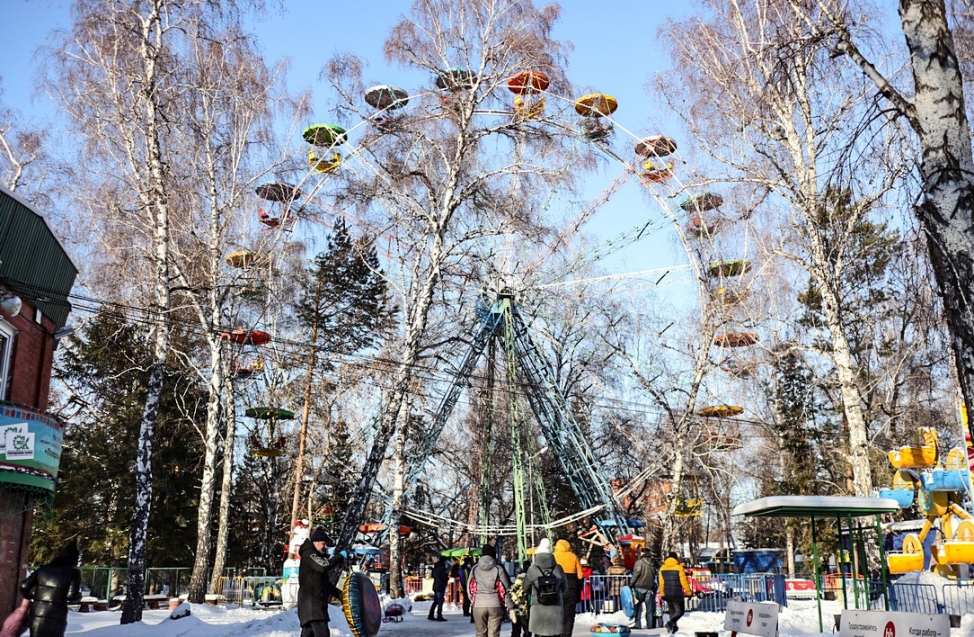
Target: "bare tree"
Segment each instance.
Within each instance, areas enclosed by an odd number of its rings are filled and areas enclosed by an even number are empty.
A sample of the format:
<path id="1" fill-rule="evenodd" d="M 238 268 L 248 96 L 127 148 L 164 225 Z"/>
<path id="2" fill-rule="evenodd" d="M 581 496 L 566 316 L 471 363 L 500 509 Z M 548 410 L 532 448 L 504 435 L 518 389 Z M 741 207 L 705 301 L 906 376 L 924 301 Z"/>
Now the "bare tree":
<path id="1" fill-rule="evenodd" d="M 899 16 L 912 71 L 912 82 L 906 82 L 892 74 L 885 73 L 873 58 L 862 25 L 870 23 L 860 14 L 854 14 L 842 3 L 819 0 L 820 11 L 806 21 L 816 35 L 834 46 L 837 55 L 843 55 L 874 84 L 874 88 L 899 119 L 903 119 L 916 135 L 919 145 L 919 176 L 923 188 L 913 210 L 926 236 L 928 251 L 942 298 L 960 387 L 966 405 L 974 404 L 974 234 L 974 160 L 970 127 L 964 93 L 964 83 L 945 2 L 941 0 L 899 0 Z M 969 8 L 960 14 L 971 16 Z"/>
<path id="2" fill-rule="evenodd" d="M 139 4 L 109 0 L 98 3 L 78 3 L 76 23 L 52 58 L 50 90 L 56 93 L 83 139 L 88 171 L 84 179 L 104 195 L 93 218 L 101 219 L 108 209 L 115 219 L 107 221 L 100 258 L 125 264 L 136 285 L 152 289 L 151 303 L 145 304 L 138 289 L 123 291 L 111 277 L 101 283 L 109 295 L 132 294 L 132 302 L 144 307 L 156 343 L 141 429 L 136 479 L 138 486 L 130 535 L 128 596 L 121 622 L 128 623 L 140 620 L 145 579 L 145 547 L 152 482 L 151 453 L 158 402 L 169 351 L 173 313 L 189 309 L 201 322 L 211 355 L 205 366 L 210 396 L 204 444 L 205 475 L 200 507 L 197 558 L 202 563 L 193 579 L 193 601 L 202 601 L 210 549 L 210 517 L 221 416 L 224 366 L 219 331 L 227 288 L 221 284 L 221 261 L 233 223 L 230 213 L 238 209 L 249 178 L 240 178 L 253 139 L 260 144 L 261 118 L 267 116 L 264 93 L 272 85 L 235 25 L 237 8 L 204 1 L 187 3 L 158 0 Z M 205 238 L 196 233 L 199 225 L 207 229 Z"/>
<path id="3" fill-rule="evenodd" d="M 805 22 L 808 7 L 774 2 L 734 0 L 728 3 L 701 2 L 710 15 L 667 26 L 666 34 L 683 81 L 666 95 L 674 105 L 682 97 L 692 105 L 685 112 L 684 123 L 715 163 L 710 179 L 740 184 L 765 203 L 747 214 L 755 224 L 765 210 L 773 241 L 764 245 L 768 267 L 796 267 L 807 272 L 819 293 L 828 336 L 828 347 L 819 351 L 835 366 L 849 438 L 849 461 L 852 469 L 854 494 L 868 497 L 872 490 L 868 448 L 868 423 L 861 407 L 855 367 L 849 340 L 849 323 L 856 320 L 841 297 L 854 230 L 896 182 L 904 168 L 895 129 L 888 135 L 878 134 L 877 112 L 863 83 L 830 57 L 826 44 Z M 854 199 L 845 207 L 836 201 L 836 191 L 852 191 Z"/>
<path id="4" fill-rule="evenodd" d="M 408 112 L 392 127 L 375 128 L 362 144 L 363 169 L 350 162 L 342 166 L 338 201 L 390 232 L 393 268 L 388 276 L 404 318 L 394 353 L 396 366 L 368 457 L 337 542 L 340 547 L 348 547 L 362 519 L 378 473 L 396 429 L 408 421 L 410 397 L 421 380 L 416 374 L 429 349 L 429 325 L 445 283 L 459 282 L 474 269 L 469 257 L 473 241 L 531 229 L 541 205 L 537 192 L 547 192 L 557 183 L 570 182 L 560 160 L 568 150 L 570 137 L 533 120 L 515 116 L 510 106 L 500 106 L 499 97 L 508 77 L 519 71 L 538 70 L 550 77 L 552 84 L 568 94 L 561 70 L 561 46 L 551 39 L 551 28 L 559 13 L 553 4 L 537 10 L 530 2 L 417 0 L 412 15 L 395 26 L 386 44 L 387 58 L 407 68 L 426 71 L 440 86 L 411 97 Z M 365 88 L 361 78 L 362 63 L 348 56 L 334 60 L 328 70 L 345 106 L 361 117 L 372 119 L 359 105 Z M 521 130 L 530 130 L 522 154 L 493 150 L 514 147 L 513 140 Z M 508 197 L 512 180 L 519 180 L 518 199 Z M 399 526 L 399 507 L 394 504 L 390 528 Z M 395 564 L 399 555 L 389 555 Z"/>

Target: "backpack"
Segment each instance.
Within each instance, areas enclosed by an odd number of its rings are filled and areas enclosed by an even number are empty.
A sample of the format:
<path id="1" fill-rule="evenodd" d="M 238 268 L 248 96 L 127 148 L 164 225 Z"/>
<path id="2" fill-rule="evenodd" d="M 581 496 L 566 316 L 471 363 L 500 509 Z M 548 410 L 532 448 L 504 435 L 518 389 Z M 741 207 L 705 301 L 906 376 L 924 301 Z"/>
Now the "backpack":
<path id="1" fill-rule="evenodd" d="M 555 605 L 559 604 L 559 578 L 554 575 L 552 570 L 546 571 L 540 568 L 542 575 L 535 582 L 535 586 L 538 592 L 537 599 L 537 603 L 541 605 Z"/>

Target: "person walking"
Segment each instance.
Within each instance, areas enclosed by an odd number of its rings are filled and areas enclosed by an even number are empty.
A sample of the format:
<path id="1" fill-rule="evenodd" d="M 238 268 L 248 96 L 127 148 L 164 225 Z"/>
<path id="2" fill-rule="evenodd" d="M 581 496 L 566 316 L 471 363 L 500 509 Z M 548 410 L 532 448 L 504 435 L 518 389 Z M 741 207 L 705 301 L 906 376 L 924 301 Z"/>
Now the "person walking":
<path id="1" fill-rule="evenodd" d="M 530 602 L 528 628 L 534 637 L 560 637 L 563 631 L 564 614 L 562 609 L 564 593 L 567 585 L 564 572 L 555 559 L 551 552 L 549 539 L 543 538 L 534 553 L 534 560 L 526 573 L 523 585 L 528 594 Z"/>
<path id="2" fill-rule="evenodd" d="M 580 561 L 576 555 L 572 552 L 570 544 L 567 540 L 561 539 L 556 542 L 553 553 L 555 560 L 562 569 L 566 578 L 566 590 L 564 594 L 562 637 L 571 637 L 575 621 L 576 609 L 580 596 L 580 590 L 585 578 Z"/>
<path id="3" fill-rule="evenodd" d="M 504 619 L 513 608 L 510 595 L 511 583 L 508 574 L 496 561 L 496 548 L 492 545 L 485 545 L 482 550 L 482 556 L 472 570 L 468 584 L 471 594 L 471 603 L 472 615 L 476 630 L 476 637 L 499 637 L 501 625 Z"/>
<path id="4" fill-rule="evenodd" d="M 326 553 L 328 536 L 322 527 L 316 527 L 299 548 L 300 563 L 299 568 L 298 611 L 299 623 L 301 627 L 301 637 L 330 637 L 328 606 L 329 597 L 333 596 L 341 599 L 343 593 L 331 582 L 330 575 L 331 571 L 339 567 L 347 558 L 347 552 L 341 551 L 330 557 Z"/>
<path id="5" fill-rule="evenodd" d="M 679 560 L 676 553 L 671 552 L 660 569 L 658 586 L 667 604 L 669 618 L 665 625 L 670 634 L 675 633 L 678 629 L 677 621 L 683 616 L 685 609 L 685 597 L 692 595 L 692 590 L 689 584 L 685 570 Z"/>
<path id="6" fill-rule="evenodd" d="M 656 563 L 648 547 L 644 547 L 634 566 L 630 585 L 633 591 L 634 603 L 634 629 L 641 629 L 641 618 L 644 606 L 646 610 L 646 628 L 656 628 L 655 601 L 658 584 Z"/>
<path id="7" fill-rule="evenodd" d="M 530 561 L 525 561 L 521 567 L 512 585 L 511 592 L 511 598 L 514 610 L 511 613 L 511 618 L 512 626 L 511 637 L 532 637 L 528 628 L 529 616 L 528 595 L 523 585 L 526 576 L 526 572 L 530 566 Z"/>
<path id="8" fill-rule="evenodd" d="M 611 558 L 610 565 L 607 571 L 607 590 L 609 597 L 613 602 L 613 606 L 612 613 L 621 610 L 621 590 L 627 583 L 627 571 L 621 554 L 617 552 Z"/>
<path id="9" fill-rule="evenodd" d="M 443 616 L 443 608 L 450 572 L 447 566 L 447 558 L 441 555 L 435 564 L 432 570 L 432 577 L 433 581 L 432 590 L 434 594 L 434 599 L 429 611 L 428 621 L 447 621 Z"/>
<path id="10" fill-rule="evenodd" d="M 26 618 L 31 637 L 63 637 L 67 626 L 68 603 L 79 602 L 81 598 L 81 576 L 77 565 L 81 555 L 76 542 L 72 541 L 61 549 L 51 562 L 39 568 L 29 575 L 20 587 L 21 594 L 31 602 Z"/>
<path id="11" fill-rule="evenodd" d="M 469 575 L 474 565 L 472 557 L 468 555 L 463 558 L 459 572 L 459 577 L 461 590 L 463 597 L 462 604 L 463 616 L 471 616 L 470 607 L 470 596 L 468 586 Z"/>
<path id="12" fill-rule="evenodd" d="M 582 612 L 592 612 L 592 580 L 593 570 L 590 566 L 586 558 L 581 558 L 580 563 L 582 568 L 583 578 L 583 582 L 580 595 L 580 599 L 582 603 Z"/>

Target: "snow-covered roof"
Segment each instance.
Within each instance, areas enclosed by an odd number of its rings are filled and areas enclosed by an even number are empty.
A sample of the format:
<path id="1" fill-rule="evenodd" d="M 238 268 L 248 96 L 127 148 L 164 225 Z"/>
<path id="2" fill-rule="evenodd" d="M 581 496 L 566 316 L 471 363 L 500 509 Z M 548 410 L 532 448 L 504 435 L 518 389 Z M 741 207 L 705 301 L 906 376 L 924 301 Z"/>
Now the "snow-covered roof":
<path id="1" fill-rule="evenodd" d="M 737 505 L 731 513 L 736 516 L 742 515 L 750 517 L 822 517 L 853 516 L 853 517 L 895 512 L 900 510 L 897 501 L 891 498 L 844 496 L 772 496 Z"/>

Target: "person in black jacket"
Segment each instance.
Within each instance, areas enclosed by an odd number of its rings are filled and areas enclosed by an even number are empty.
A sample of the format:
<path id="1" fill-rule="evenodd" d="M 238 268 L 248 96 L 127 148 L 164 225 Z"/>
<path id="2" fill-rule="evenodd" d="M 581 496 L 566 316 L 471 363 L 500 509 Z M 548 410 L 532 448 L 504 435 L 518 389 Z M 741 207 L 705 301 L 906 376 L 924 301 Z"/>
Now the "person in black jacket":
<path id="1" fill-rule="evenodd" d="M 301 628 L 301 637 L 330 637 L 328 607 L 329 596 L 341 598 L 342 593 L 331 581 L 329 577 L 331 571 L 339 567 L 348 556 L 343 550 L 330 558 L 325 552 L 327 545 L 327 535 L 323 528 L 317 526 L 299 549 L 300 563 L 299 570 L 298 615 Z"/>
<path id="2" fill-rule="evenodd" d="M 76 542 L 72 541 L 60 551 L 50 563 L 34 571 L 21 586 L 21 594 L 32 601 L 27 617 L 27 621 L 31 637 L 63 637 L 67 624 L 68 603 L 81 601 L 81 576 L 77 566 L 80 555 Z"/>
<path id="3" fill-rule="evenodd" d="M 433 581 L 432 590 L 434 594 L 434 598 L 429 611 L 428 620 L 433 621 L 447 621 L 443 616 L 443 606 L 449 578 L 449 570 L 447 569 L 446 558 L 441 555 L 432 570 L 432 577 Z"/>

